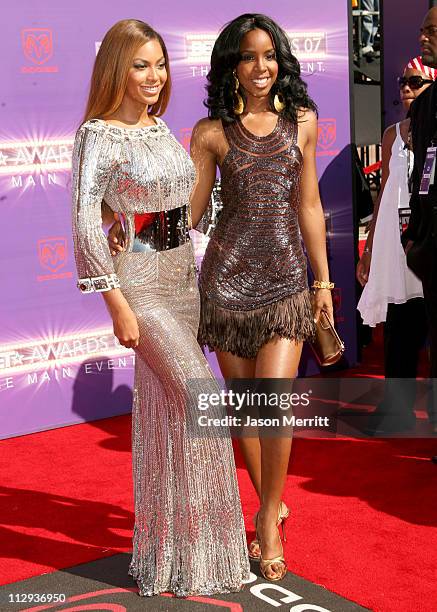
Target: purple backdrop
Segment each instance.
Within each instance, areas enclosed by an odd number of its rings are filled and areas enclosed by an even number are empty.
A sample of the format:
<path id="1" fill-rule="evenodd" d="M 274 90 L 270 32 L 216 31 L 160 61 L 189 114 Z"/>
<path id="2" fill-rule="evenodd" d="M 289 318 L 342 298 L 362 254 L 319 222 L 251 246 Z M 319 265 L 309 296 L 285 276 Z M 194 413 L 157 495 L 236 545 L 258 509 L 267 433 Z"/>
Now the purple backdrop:
<path id="1" fill-rule="evenodd" d="M 265 12 L 278 21 L 290 34 L 312 94 L 320 109 L 318 168 L 328 223 L 331 272 L 338 285 L 335 296 L 339 329 L 346 341 L 348 362 L 355 362 L 355 307 L 351 185 L 348 40 L 348 0 L 331 4 L 328 12 L 325 0 L 314 0 L 306 5 L 282 0 L 271 3 L 253 0 L 236 3 L 228 0 L 207 7 L 199 0 L 181 3 L 165 1 L 149 6 L 138 0 L 126 0 L 119 5 L 101 0 L 54 4 L 48 0 L 26 0 L 5 9 L 8 26 L 0 40 L 3 89 L 0 99 L 0 178 L 3 219 L 1 282 L 3 297 L 0 306 L 0 438 L 130 411 L 133 354 L 119 346 L 111 333 L 111 324 L 99 295 L 81 295 L 75 287 L 76 278 L 70 230 L 70 160 L 74 132 L 80 123 L 97 46 L 107 29 L 119 19 L 134 17 L 147 21 L 163 34 L 169 49 L 174 84 L 173 97 L 165 119 L 184 146 L 188 146 L 192 125 L 206 113 L 202 103 L 209 56 L 215 35 L 223 23 L 244 12 Z M 300 372 L 304 374 L 316 370 L 311 358 L 305 354 Z"/>

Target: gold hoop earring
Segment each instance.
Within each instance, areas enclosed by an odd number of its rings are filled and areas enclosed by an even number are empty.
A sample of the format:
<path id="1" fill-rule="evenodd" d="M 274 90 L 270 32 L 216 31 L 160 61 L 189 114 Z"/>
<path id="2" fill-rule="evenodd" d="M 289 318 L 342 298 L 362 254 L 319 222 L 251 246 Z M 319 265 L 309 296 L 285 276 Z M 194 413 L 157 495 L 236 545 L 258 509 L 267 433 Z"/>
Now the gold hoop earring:
<path id="1" fill-rule="evenodd" d="M 284 103 L 282 95 L 277 93 L 274 97 L 273 103 L 275 110 L 279 113 L 283 111 L 285 107 L 285 103 Z"/>
<path id="2" fill-rule="evenodd" d="M 243 113 L 244 109 L 244 101 L 242 97 L 239 92 L 239 88 L 240 84 L 235 72 L 235 70 L 233 74 L 234 78 L 234 95 L 235 99 L 233 108 L 234 112 L 236 115 L 240 115 Z"/>

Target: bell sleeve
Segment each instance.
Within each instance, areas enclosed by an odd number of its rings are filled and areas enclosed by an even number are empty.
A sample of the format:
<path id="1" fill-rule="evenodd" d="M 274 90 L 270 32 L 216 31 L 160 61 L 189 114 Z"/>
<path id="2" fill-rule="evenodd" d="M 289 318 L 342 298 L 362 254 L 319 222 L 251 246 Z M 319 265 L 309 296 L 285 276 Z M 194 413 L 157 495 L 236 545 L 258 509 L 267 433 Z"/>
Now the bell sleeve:
<path id="1" fill-rule="evenodd" d="M 115 158 L 114 151 L 114 144 L 104 127 L 100 124 L 93 126 L 91 122 L 91 126 L 84 124 L 77 132 L 73 151 L 72 166 L 72 218 L 74 250 L 78 276 L 77 286 L 83 293 L 102 292 L 120 287 L 119 279 L 115 273 L 113 263 L 105 233 L 102 226 L 101 205 L 110 180 Z"/>

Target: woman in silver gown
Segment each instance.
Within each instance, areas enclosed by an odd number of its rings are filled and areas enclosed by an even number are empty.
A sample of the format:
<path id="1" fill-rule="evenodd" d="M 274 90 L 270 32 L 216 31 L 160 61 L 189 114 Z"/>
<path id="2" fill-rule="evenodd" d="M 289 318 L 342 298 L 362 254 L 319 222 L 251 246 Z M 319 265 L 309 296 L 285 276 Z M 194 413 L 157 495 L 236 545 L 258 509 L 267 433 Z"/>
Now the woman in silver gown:
<path id="1" fill-rule="evenodd" d="M 138 583 L 140 595 L 148 596 L 168 591 L 180 596 L 237 591 L 249 574 L 244 527 L 230 437 L 226 428 L 201 428 L 198 423 L 197 397 L 199 392 L 217 391 L 216 382 L 197 342 L 199 315 L 199 297 L 195 276 L 195 264 L 189 236 L 189 199 L 195 178 L 194 167 L 189 157 L 157 114 L 163 114 L 168 101 L 170 85 L 167 51 L 161 37 L 145 23 L 134 20 L 124 20 L 114 25 L 105 36 L 96 59 L 85 120 L 77 133 L 73 155 L 73 233 L 80 288 L 83 293 L 101 292 L 113 320 L 115 334 L 123 346 L 135 348 L 136 358 L 132 434 L 135 523 L 130 573 Z M 103 200 L 124 220 L 125 250 L 112 259 L 102 227 L 101 206 Z M 222 417 L 221 409 L 209 408 L 208 417 Z"/>

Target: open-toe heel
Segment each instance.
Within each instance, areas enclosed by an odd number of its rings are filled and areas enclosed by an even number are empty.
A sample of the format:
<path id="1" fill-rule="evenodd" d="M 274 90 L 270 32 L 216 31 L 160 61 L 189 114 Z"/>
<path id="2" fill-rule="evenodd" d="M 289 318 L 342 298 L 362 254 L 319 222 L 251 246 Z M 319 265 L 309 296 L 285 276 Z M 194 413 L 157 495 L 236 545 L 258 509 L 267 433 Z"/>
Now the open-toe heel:
<path id="1" fill-rule="evenodd" d="M 255 538 L 249 543 L 248 548 L 248 554 L 249 558 L 256 561 L 260 561 L 261 555 L 260 548 L 260 544 L 257 532 L 257 528 L 258 512 L 256 512 L 253 518 L 255 529 Z M 282 536 L 283 541 L 286 542 L 285 522 L 286 522 L 290 515 L 290 510 L 282 500 L 279 505 L 278 512 L 277 527 L 281 526 Z M 259 547 L 257 552 L 254 551 L 255 547 Z"/>
<path id="2" fill-rule="evenodd" d="M 273 582 L 281 580 L 284 578 L 287 572 L 287 566 L 283 555 L 278 556 L 271 559 L 263 559 L 261 554 L 260 561 L 260 569 L 261 573 L 266 580 Z M 283 566 L 283 570 L 279 574 L 274 577 L 267 575 L 267 571 L 271 566 L 276 564 L 280 564 Z"/>

